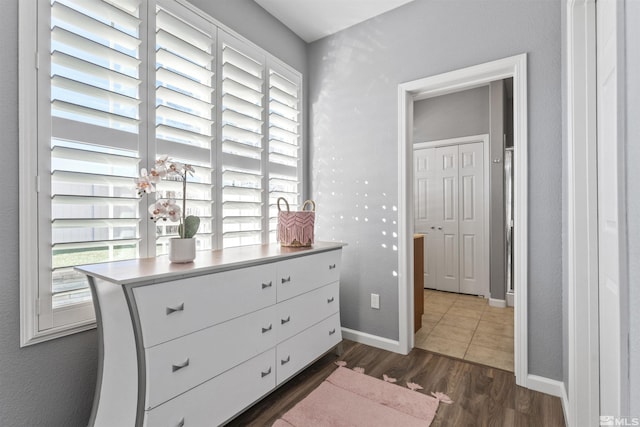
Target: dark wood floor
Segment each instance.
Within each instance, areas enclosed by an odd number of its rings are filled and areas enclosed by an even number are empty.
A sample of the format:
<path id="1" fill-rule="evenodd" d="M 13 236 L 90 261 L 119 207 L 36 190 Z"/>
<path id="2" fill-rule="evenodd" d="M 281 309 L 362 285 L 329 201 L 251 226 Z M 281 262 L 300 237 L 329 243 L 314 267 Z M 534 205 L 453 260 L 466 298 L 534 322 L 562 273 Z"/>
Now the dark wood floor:
<path id="1" fill-rule="evenodd" d="M 333 353 L 326 355 L 304 371 L 231 422 L 229 426 L 269 426 L 319 385 L 336 367 L 333 361 L 346 360 L 349 367 L 364 367 L 366 374 L 379 378 L 384 374 L 397 379 L 403 387 L 407 381 L 412 381 L 424 387 L 420 392 L 428 394 L 433 391 L 444 392 L 453 400 L 453 404 L 440 404 L 432 426 L 521 426 L 552 427 L 565 425 L 561 403 L 559 398 L 532 391 L 516 386 L 513 373 L 463 361 L 415 348 L 406 356 L 344 340 L 344 354 L 339 358 Z"/>

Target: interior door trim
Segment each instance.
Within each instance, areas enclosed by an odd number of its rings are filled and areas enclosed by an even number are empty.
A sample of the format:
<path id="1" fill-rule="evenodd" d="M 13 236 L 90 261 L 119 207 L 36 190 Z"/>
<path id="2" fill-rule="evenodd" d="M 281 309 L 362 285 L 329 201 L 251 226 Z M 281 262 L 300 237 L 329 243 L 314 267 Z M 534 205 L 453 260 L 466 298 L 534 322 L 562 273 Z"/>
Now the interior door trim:
<path id="1" fill-rule="evenodd" d="M 516 384 L 524 387 L 535 386 L 535 379 L 528 376 L 528 321 L 527 283 L 528 271 L 528 179 L 527 82 L 527 54 L 517 55 L 400 84 L 398 88 L 398 235 L 398 303 L 399 327 L 398 352 L 406 354 L 413 348 L 414 341 L 413 328 L 413 243 L 411 238 L 413 234 L 413 170 L 413 111 L 414 101 L 482 86 L 494 81 L 513 77 L 514 111 L 514 205 L 514 229 L 519 230 L 514 239 L 514 283 L 517 291 L 515 295 L 514 360 Z"/>

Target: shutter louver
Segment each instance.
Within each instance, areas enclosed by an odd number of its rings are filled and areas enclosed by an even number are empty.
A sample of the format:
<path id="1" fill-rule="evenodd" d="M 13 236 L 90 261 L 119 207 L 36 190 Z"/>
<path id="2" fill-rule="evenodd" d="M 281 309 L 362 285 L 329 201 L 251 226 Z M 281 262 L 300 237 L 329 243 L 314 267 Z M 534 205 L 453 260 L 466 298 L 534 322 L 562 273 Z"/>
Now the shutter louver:
<path id="1" fill-rule="evenodd" d="M 277 198 L 282 197 L 287 200 L 292 210 L 298 210 L 300 205 L 300 114 L 300 86 L 299 77 L 286 78 L 283 74 L 271 69 L 269 75 L 269 155 L 268 159 L 269 179 L 269 242 L 276 242 L 277 212 Z"/>
<path id="2" fill-rule="evenodd" d="M 138 126 L 139 122 L 140 50 L 138 3 L 122 0 L 102 1 L 54 0 L 51 5 L 50 77 L 51 81 L 51 123 L 49 192 L 51 246 L 43 249 L 51 261 L 50 278 L 53 310 L 92 300 L 86 279 L 72 270 L 75 265 L 133 258 L 138 257 L 139 231 L 138 199 L 131 181 L 138 171 L 139 155 Z M 50 327 L 57 326 L 55 319 Z"/>
<path id="3" fill-rule="evenodd" d="M 251 58 L 228 44 L 222 43 L 222 114 L 222 215 L 223 247 L 229 247 L 262 243 L 263 217 L 262 209 L 263 203 L 263 177 L 262 173 L 263 149 L 263 114 L 264 64 Z"/>
<path id="4" fill-rule="evenodd" d="M 156 156 L 168 155 L 173 160 L 194 165 L 195 175 L 188 178 L 187 193 L 187 215 L 199 215 L 201 222 L 196 238 L 197 250 L 211 250 L 214 233 L 213 224 L 213 183 L 212 178 L 214 166 L 213 148 L 214 134 L 214 115 L 215 56 L 216 42 L 206 22 L 199 22 L 200 28 L 196 27 L 196 18 L 189 22 L 158 6 L 156 13 Z M 168 238 L 177 236 L 178 223 L 157 222 L 156 255 L 168 252 Z M 182 184 L 175 181 L 164 181 L 158 185 L 158 197 L 182 199 Z"/>

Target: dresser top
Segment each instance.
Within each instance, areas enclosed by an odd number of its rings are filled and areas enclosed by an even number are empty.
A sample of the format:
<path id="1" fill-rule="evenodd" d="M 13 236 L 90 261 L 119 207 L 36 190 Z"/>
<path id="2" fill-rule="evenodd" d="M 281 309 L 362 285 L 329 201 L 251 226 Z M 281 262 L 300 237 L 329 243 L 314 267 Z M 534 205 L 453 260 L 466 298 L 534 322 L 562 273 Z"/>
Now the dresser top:
<path id="1" fill-rule="evenodd" d="M 258 245 L 246 246 L 213 251 L 198 251 L 194 262 L 182 264 L 171 263 L 167 256 L 162 256 L 79 266 L 74 268 L 79 272 L 120 285 L 145 283 L 165 281 L 185 277 L 196 276 L 273 262 L 342 248 L 346 244 L 338 242 L 316 242 L 311 248 L 302 248 L 282 247 L 278 244 Z"/>

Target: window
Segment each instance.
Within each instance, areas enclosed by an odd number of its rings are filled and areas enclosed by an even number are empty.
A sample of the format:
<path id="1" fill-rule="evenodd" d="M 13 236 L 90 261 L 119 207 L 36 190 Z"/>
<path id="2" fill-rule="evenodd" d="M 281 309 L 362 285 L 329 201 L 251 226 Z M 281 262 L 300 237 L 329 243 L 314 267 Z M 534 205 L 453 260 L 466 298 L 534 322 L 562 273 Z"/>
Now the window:
<path id="1" fill-rule="evenodd" d="M 301 204 L 301 75 L 262 50 L 233 34 L 183 0 L 54 0 L 43 2 L 32 0 L 21 11 L 20 83 L 21 99 L 21 211 L 30 213 L 21 217 L 21 265 L 22 345 L 26 345 L 94 326 L 94 312 L 86 278 L 72 270 L 76 265 L 166 254 L 169 237 L 177 234 L 176 223 L 154 223 L 147 218 L 147 209 L 154 197 L 137 198 L 133 179 L 142 167 L 150 167 L 156 158 L 163 155 L 194 165 L 196 172 L 188 187 L 187 213 L 201 216 L 201 225 L 196 237 L 199 250 L 275 242 L 276 199 L 285 196 L 294 209 Z M 157 197 L 182 196 L 179 183 L 164 180 L 158 187 Z"/>

